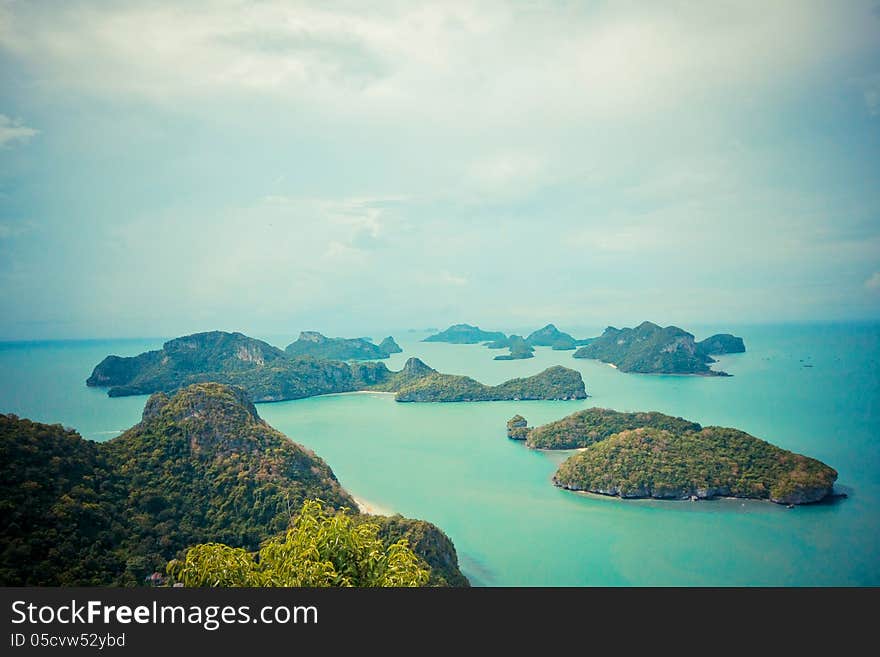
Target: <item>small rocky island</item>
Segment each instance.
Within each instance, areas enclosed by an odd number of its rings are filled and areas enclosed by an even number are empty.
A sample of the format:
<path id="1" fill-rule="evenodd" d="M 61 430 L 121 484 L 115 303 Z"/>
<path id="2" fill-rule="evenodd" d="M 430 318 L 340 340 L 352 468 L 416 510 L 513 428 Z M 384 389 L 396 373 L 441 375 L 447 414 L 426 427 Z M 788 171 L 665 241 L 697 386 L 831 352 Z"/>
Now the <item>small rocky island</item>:
<path id="1" fill-rule="evenodd" d="M 509 354 L 496 356 L 495 355 L 494 360 L 514 360 L 534 358 L 534 347 L 525 340 L 522 336 L 516 335 L 512 335 L 508 337 L 506 346 L 509 348 Z"/>
<path id="2" fill-rule="evenodd" d="M 286 347 L 284 352 L 289 356 L 308 356 L 319 359 L 344 361 L 353 360 L 378 360 L 387 358 L 393 353 L 399 353 L 403 351 L 391 336 L 386 337 L 379 345 L 374 344 L 370 338 L 329 338 L 316 331 L 303 331 L 297 340 Z"/>
<path id="3" fill-rule="evenodd" d="M 527 343 L 533 346 L 548 346 L 555 350 L 573 350 L 578 346 L 589 344 L 593 339 L 577 340 L 567 333 L 558 330 L 556 326 L 551 323 L 531 333 L 526 339 Z"/>
<path id="4" fill-rule="evenodd" d="M 427 337 L 422 342 L 442 342 L 454 344 L 475 344 L 500 340 L 506 340 L 506 335 L 498 331 L 483 331 L 479 327 L 466 324 L 457 324 L 451 326 L 445 330 Z"/>
<path id="5" fill-rule="evenodd" d="M 265 342 L 237 333 L 214 331 L 177 338 L 166 342 L 161 350 L 146 352 L 134 357 L 109 356 L 96 366 L 86 382 L 89 386 L 109 388 L 108 394 L 113 397 L 173 391 L 191 384 L 208 381 L 238 386 L 246 390 L 254 402 L 280 401 L 333 393 L 360 391 L 395 392 L 397 401 L 471 401 L 549 399 L 581 399 L 586 397 L 583 380 L 579 372 L 563 367 L 552 367 L 532 377 L 511 380 L 496 386 L 486 386 L 470 378 L 439 373 L 417 358 L 410 358 L 399 372 L 390 370 L 381 362 L 347 362 L 303 356 L 293 356 Z"/>
<path id="6" fill-rule="evenodd" d="M 119 436 L 100 443 L 83 439 L 76 431 L 0 413 L 0 530 L 6 542 L 0 577 L 1 586 L 137 586 L 192 545 L 214 541 L 255 551 L 266 540 L 284 531 L 305 500 L 319 498 L 329 507 L 358 510 L 354 499 L 342 488 L 327 462 L 262 421 L 243 389 L 202 382 L 169 395 L 160 392 L 147 400 L 142 421 Z M 380 537 L 388 546 L 403 537 L 431 571 L 430 585 L 468 586 L 451 540 L 437 527 L 419 519 L 355 515 L 356 521 L 380 524 Z"/>
<path id="7" fill-rule="evenodd" d="M 507 335 L 502 332 L 482 331 L 479 327 L 466 324 L 456 324 L 441 332 L 424 339 L 425 342 L 443 342 L 455 344 L 474 344 L 483 343 L 488 349 L 509 349 L 509 354 L 497 356 L 493 360 L 515 360 L 533 358 L 535 346 L 546 346 L 556 350 L 573 350 L 580 346 L 588 344 L 594 339 L 577 340 L 567 333 L 560 331 L 552 323 L 532 332 L 526 339 L 519 335 Z"/>
<path id="8" fill-rule="evenodd" d="M 608 409 L 593 408 L 580 411 L 558 421 L 530 429 L 521 414 L 507 422 L 507 437 L 525 441 L 529 447 L 544 449 L 581 449 L 560 465 L 553 479 L 554 484 L 564 489 L 630 498 L 691 499 L 731 497 L 769 500 L 778 504 L 795 505 L 817 502 L 833 496 L 837 471 L 818 460 L 785 450 L 737 429 L 711 426 L 703 427 L 697 423 L 655 412 L 641 413 L 624 413 Z"/>
<path id="9" fill-rule="evenodd" d="M 634 328 L 606 328 L 602 335 L 576 351 L 573 356 L 577 358 L 596 359 L 613 365 L 623 372 L 662 374 L 685 374 L 711 376 L 730 376 L 726 373 L 712 369 L 708 366 L 715 361 L 711 356 L 720 354 L 745 352 L 745 346 L 741 338 L 728 334 L 717 334 L 697 343 L 693 335 L 676 326 L 662 327 L 647 321 Z"/>

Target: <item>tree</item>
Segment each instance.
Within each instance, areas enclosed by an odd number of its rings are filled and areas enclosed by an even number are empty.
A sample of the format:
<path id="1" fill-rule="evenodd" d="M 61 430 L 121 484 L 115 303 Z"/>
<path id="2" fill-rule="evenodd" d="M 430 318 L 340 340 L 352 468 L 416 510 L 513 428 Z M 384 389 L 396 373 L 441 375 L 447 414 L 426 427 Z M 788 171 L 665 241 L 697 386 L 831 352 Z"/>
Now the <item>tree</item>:
<path id="1" fill-rule="evenodd" d="M 324 507 L 320 500 L 307 500 L 286 534 L 266 542 L 256 556 L 243 549 L 216 543 L 202 544 L 189 548 L 184 559 L 170 561 L 166 570 L 174 580 L 190 587 L 239 587 L 246 586 L 269 587 L 412 587 L 426 585 L 430 573 L 423 566 L 404 538 L 386 547 L 378 536 L 379 525 L 371 523 L 355 524 L 345 510 L 337 513 Z"/>

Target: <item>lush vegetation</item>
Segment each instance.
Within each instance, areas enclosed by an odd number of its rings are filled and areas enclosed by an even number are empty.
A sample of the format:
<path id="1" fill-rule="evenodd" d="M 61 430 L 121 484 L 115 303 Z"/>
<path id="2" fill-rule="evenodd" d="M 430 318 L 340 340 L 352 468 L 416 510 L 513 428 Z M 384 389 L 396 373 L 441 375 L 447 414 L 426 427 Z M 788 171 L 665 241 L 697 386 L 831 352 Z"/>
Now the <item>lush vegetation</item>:
<path id="1" fill-rule="evenodd" d="M 240 334 L 215 331 L 182 337 L 166 342 L 161 350 L 147 352 L 131 358 L 109 356 L 96 366 L 86 383 L 90 386 L 109 387 L 109 396 L 121 396 L 159 392 L 170 392 L 194 383 L 210 381 L 243 387 L 257 401 L 276 401 L 358 389 L 361 383 L 348 363 L 310 358 L 290 358 L 283 351 L 264 342 Z M 376 378 L 390 373 L 381 363 L 371 363 Z"/>
<path id="2" fill-rule="evenodd" d="M 529 433 L 529 429 L 527 426 L 527 420 L 521 415 L 517 414 L 507 422 L 507 435 L 509 439 L 518 440 L 525 440 Z"/>
<path id="3" fill-rule="evenodd" d="M 497 401 L 502 400 L 562 400 L 587 398 L 583 380 L 579 372 L 559 366 L 554 366 L 530 377 L 512 379 L 496 386 L 488 386 L 480 383 L 469 377 L 435 373 L 418 379 L 400 388 L 395 396 L 398 401 L 415 402 Z"/>
<path id="4" fill-rule="evenodd" d="M 519 335 L 510 335 L 507 341 L 507 345 L 509 348 L 509 354 L 496 356 L 493 360 L 515 360 L 532 358 L 534 355 L 534 348 Z"/>
<path id="5" fill-rule="evenodd" d="M 262 421 L 242 390 L 212 383 L 192 385 L 171 397 L 159 392 L 147 402 L 141 422 L 118 437 L 101 444 L 86 441 L 73 431 L 0 414 L 0 495 L 2 546 L 0 585 L 89 585 L 102 584 L 135 585 L 192 545 L 217 542 L 255 552 L 265 540 L 287 529 L 292 518 L 308 499 L 322 499 L 329 509 L 357 508 L 325 462 Z M 440 570 L 432 580 L 456 582 L 457 560 L 451 542 L 432 526 L 402 519 L 393 531 L 383 529 L 382 538 L 390 544 L 410 535 L 424 537 L 431 549 L 421 554 L 417 540 L 410 543 L 430 567 L 435 560 Z"/>
<path id="6" fill-rule="evenodd" d="M 456 324 L 443 331 L 430 336 L 422 340 L 425 342 L 443 342 L 457 344 L 475 344 L 484 342 L 488 342 L 507 339 L 505 334 L 501 332 L 483 331 L 478 327 L 466 324 Z"/>
<path id="7" fill-rule="evenodd" d="M 391 353 L 398 353 L 403 351 L 391 336 L 386 337 L 378 346 L 368 338 L 329 338 L 315 331 L 303 331 L 297 340 L 286 347 L 285 352 L 288 356 L 295 357 L 306 356 L 323 360 L 374 360 L 388 358 Z"/>
<path id="8" fill-rule="evenodd" d="M 709 366 L 714 360 L 703 350 L 698 348 L 693 335 L 675 326 L 663 328 L 650 322 L 644 322 L 637 327 L 620 329 L 608 326 L 601 336 L 575 352 L 574 358 L 590 358 L 613 364 L 624 372 L 686 374 L 726 376 L 723 372 L 711 370 Z"/>
<path id="9" fill-rule="evenodd" d="M 172 560 L 166 569 L 174 581 L 197 587 L 414 587 L 428 584 L 429 572 L 403 538 L 387 546 L 379 536 L 379 525 L 369 521 L 356 524 L 344 510 L 325 509 L 319 500 L 305 502 L 285 535 L 268 540 L 255 555 L 246 550 L 217 543 L 209 543 L 189 548 L 183 560 Z"/>
<path id="10" fill-rule="evenodd" d="M 763 499 L 786 504 L 801 504 L 819 501 L 832 493 L 837 472 L 820 461 L 784 450 L 739 430 L 719 427 L 709 427 L 699 430 L 678 432 L 654 428 L 644 428 L 622 431 L 572 456 L 560 466 L 553 483 L 564 488 L 632 498 L 647 497 L 678 499 L 726 496 Z"/>
<path id="11" fill-rule="evenodd" d="M 254 401 L 261 402 L 303 398 L 322 394 L 368 390 L 396 392 L 398 401 L 475 401 L 505 399 L 540 399 L 583 398 L 583 383 L 579 373 L 557 367 L 568 375 L 538 375 L 527 380 L 515 380 L 495 387 L 485 386 L 471 379 L 439 373 L 417 358 L 409 358 L 401 371 L 393 372 L 380 362 L 344 362 L 303 356 L 291 357 L 268 344 L 237 333 L 212 332 L 192 335 L 167 342 L 162 349 L 130 358 L 109 356 L 96 367 L 87 385 L 111 386 L 107 394 L 118 396 L 174 391 L 194 383 L 215 382 L 243 388 Z"/>
<path id="12" fill-rule="evenodd" d="M 560 420 L 536 427 L 527 429 L 523 437 L 528 447 L 538 449 L 571 449 L 587 447 L 622 431 L 640 428 L 648 428 L 663 429 L 675 432 L 698 431 L 702 428 L 699 424 L 657 412 L 623 412 L 602 408 L 589 408 L 574 413 Z"/>

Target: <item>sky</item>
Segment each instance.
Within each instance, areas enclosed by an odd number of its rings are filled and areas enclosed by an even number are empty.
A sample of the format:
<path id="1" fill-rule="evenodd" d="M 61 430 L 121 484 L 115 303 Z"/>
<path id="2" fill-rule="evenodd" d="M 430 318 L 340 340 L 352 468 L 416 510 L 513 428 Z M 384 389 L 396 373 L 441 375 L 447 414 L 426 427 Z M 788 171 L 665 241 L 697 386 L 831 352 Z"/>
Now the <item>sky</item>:
<path id="1" fill-rule="evenodd" d="M 232 2 L 0 1 L 0 340 L 175 335 L 216 328 L 273 335 L 315 328 L 334 335 L 361 335 L 382 329 L 474 323 L 484 327 L 633 325 L 647 319 L 664 325 L 880 319 L 880 0 L 737 2 Z"/>

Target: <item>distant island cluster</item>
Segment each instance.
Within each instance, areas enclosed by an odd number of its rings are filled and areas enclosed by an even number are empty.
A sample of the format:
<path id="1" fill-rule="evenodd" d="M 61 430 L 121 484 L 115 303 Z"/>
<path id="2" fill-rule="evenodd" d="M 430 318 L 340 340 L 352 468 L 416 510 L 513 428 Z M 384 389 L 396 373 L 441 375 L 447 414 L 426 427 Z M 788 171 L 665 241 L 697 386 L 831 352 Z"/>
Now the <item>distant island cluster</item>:
<path id="1" fill-rule="evenodd" d="M 533 358 L 536 345 L 550 347 L 554 350 L 575 350 L 573 358 L 594 359 L 613 365 L 623 372 L 658 374 L 691 374 L 713 376 L 729 376 L 724 372 L 713 370 L 708 366 L 716 361 L 710 356 L 746 352 L 742 338 L 728 334 L 715 334 L 697 343 L 693 335 L 676 326 L 661 327 L 651 322 L 646 321 L 634 328 L 606 328 L 601 337 L 577 339 L 549 324 L 524 338 L 519 335 L 506 336 L 503 332 L 483 331 L 479 327 L 466 324 L 456 324 L 443 331 L 425 338 L 424 342 L 443 342 L 455 344 L 483 344 L 490 349 L 509 349 L 509 354 L 496 356 L 494 360 L 511 360 Z"/>
<path id="2" fill-rule="evenodd" d="M 306 330 L 283 350 L 240 333 L 213 331 L 172 338 L 159 349 L 128 357 L 109 355 L 96 365 L 85 384 L 106 389 L 110 397 L 150 394 L 140 423 L 103 444 L 84 440 L 73 430 L 0 414 L 0 503 L 8 512 L 3 532 L 7 536 L 0 585 L 138 585 L 146 578 L 165 582 L 166 573 L 189 571 L 178 558 L 253 553 L 269 540 L 279 541 L 299 510 L 309 509 L 329 522 L 335 513 L 358 506 L 323 460 L 260 420 L 254 404 L 357 391 L 392 393 L 396 402 L 577 401 L 588 397 L 582 373 L 557 364 L 533 375 L 489 386 L 469 377 L 440 372 L 413 356 L 398 370 L 390 370 L 382 361 L 403 350 L 391 335 L 376 343 L 370 338 L 334 338 Z M 577 450 L 558 467 L 552 483 L 564 489 L 619 497 L 696 500 L 723 497 L 761 499 L 792 506 L 833 498 L 837 471 L 818 460 L 785 450 L 737 429 L 709 426 L 657 412 L 628 412 L 588 407 L 535 428 L 519 413 L 507 422 L 507 437 L 536 450 Z M 598 337 L 579 339 L 548 324 L 524 337 L 460 323 L 424 338 L 425 342 L 477 345 L 509 351 L 494 360 L 532 359 L 537 348 L 571 352 L 574 359 L 597 359 L 625 373 L 730 376 L 710 368 L 715 355 L 746 352 L 743 338 L 722 332 L 699 341 L 681 328 L 644 322 L 633 328 L 608 328 Z M 356 512 L 347 522 L 350 531 L 366 521 L 378 550 L 409 550 L 414 581 L 440 586 L 466 586 L 452 541 L 434 524 L 401 517 L 367 516 Z M 326 581 L 351 581 L 334 571 Z"/>
<path id="3" fill-rule="evenodd" d="M 173 391 L 193 383 L 212 381 L 242 387 L 255 402 L 282 401 L 335 393 L 361 391 L 394 393 L 398 402 L 460 402 L 514 400 L 559 400 L 582 399 L 587 396 L 581 373 L 557 365 L 530 377 L 513 379 L 496 386 L 486 386 L 469 377 L 439 373 L 418 358 L 409 358 L 400 371 L 391 371 L 382 362 L 357 360 L 372 346 L 385 359 L 390 348 L 401 349 L 391 337 L 383 341 L 384 348 L 365 339 L 331 339 L 314 332 L 304 333 L 284 351 L 265 342 L 237 333 L 214 331 L 186 336 L 166 342 L 161 350 L 149 351 L 134 357 L 109 356 L 96 366 L 86 382 L 88 386 L 109 387 L 108 394 L 113 397 Z M 340 354 L 347 354 L 351 361 L 336 360 Z"/>

